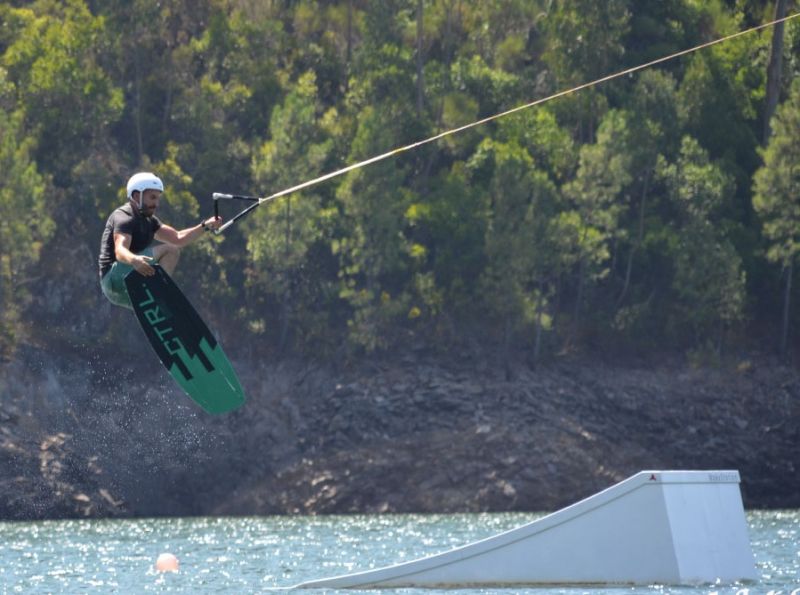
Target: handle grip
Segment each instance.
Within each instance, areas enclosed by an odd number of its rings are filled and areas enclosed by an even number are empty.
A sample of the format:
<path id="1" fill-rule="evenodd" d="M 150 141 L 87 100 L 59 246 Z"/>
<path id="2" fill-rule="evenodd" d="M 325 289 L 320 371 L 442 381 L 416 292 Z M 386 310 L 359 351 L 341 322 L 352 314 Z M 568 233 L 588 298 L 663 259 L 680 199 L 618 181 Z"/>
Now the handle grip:
<path id="1" fill-rule="evenodd" d="M 222 199 L 227 200 L 236 200 L 253 201 L 257 201 L 262 200 L 258 197 L 240 195 L 236 195 L 220 193 L 215 192 L 211 195 L 215 201 Z"/>
<path id="2" fill-rule="evenodd" d="M 216 235 L 220 235 L 223 231 L 233 223 L 233 221 L 228 221 L 222 225 L 218 228 L 212 231 Z"/>
<path id="3" fill-rule="evenodd" d="M 263 202 L 271 200 L 258 197 L 228 194 L 215 192 L 212 195 L 214 202 L 215 217 L 218 217 L 218 200 L 240 200 L 252 202 L 254 203 L 236 215 L 217 229 L 213 230 L 214 235 L 219 235 L 226 229 L 236 221 L 249 213 L 257 207 Z"/>

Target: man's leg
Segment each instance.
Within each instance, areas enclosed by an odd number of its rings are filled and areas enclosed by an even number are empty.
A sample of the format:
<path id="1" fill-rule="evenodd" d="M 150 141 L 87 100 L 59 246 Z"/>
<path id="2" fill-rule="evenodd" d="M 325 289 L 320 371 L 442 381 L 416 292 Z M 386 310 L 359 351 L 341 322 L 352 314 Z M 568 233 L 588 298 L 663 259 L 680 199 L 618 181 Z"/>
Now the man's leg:
<path id="1" fill-rule="evenodd" d="M 124 286 L 124 275 L 131 270 L 131 267 L 115 262 L 110 270 L 101 280 L 101 286 L 102 292 L 109 301 L 114 305 L 132 309 L 130 299 Z"/>
<path id="2" fill-rule="evenodd" d="M 180 254 L 180 248 L 171 244 L 163 243 L 153 247 L 153 254 L 154 258 L 164 269 L 169 275 L 173 274 L 179 260 Z"/>
<path id="3" fill-rule="evenodd" d="M 127 291 L 124 280 L 128 273 L 134 269 L 130 266 L 119 262 L 114 262 L 110 270 L 101 280 L 101 288 L 103 293 L 112 304 L 130 309 L 133 309 Z M 149 247 L 139 253 L 154 258 L 156 258 L 153 248 Z"/>

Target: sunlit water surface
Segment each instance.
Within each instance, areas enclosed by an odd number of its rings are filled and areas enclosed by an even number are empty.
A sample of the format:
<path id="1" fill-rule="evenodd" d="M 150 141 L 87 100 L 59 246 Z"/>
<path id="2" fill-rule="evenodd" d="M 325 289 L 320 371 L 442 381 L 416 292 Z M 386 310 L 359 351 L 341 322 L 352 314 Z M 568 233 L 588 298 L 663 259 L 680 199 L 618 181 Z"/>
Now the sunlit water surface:
<path id="1" fill-rule="evenodd" d="M 378 567 L 408 560 L 450 549 L 518 526 L 541 516 L 533 514 L 512 513 L 506 514 L 211 518 L 61 521 L 22 523 L 0 523 L 0 588 L 3 593 L 130 593 L 153 592 L 210 593 L 259 593 L 305 581 Z M 539 594 L 618 593 L 743 594 L 800 595 L 800 511 L 758 511 L 748 513 L 750 535 L 760 581 L 739 585 L 711 585 L 689 588 L 656 585 L 632 588 L 566 588 L 461 590 L 457 593 L 529 592 Z M 171 552 L 181 560 L 178 573 L 156 573 L 153 565 L 161 552 Z M 396 591 L 429 595 L 437 591 L 404 589 Z"/>

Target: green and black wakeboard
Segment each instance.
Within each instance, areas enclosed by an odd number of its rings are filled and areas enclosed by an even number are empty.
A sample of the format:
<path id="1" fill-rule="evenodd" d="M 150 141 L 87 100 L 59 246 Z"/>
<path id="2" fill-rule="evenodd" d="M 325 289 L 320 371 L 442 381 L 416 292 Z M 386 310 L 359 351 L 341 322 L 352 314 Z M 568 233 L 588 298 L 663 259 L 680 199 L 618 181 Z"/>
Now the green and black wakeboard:
<path id="1" fill-rule="evenodd" d="M 233 411 L 244 403 L 245 395 L 233 368 L 218 342 L 188 300 L 160 265 L 152 265 L 156 272 L 153 276 L 143 276 L 133 269 L 125 278 L 125 284 L 138 320 L 157 355 L 172 376 L 190 397 L 208 413 L 217 414 Z"/>

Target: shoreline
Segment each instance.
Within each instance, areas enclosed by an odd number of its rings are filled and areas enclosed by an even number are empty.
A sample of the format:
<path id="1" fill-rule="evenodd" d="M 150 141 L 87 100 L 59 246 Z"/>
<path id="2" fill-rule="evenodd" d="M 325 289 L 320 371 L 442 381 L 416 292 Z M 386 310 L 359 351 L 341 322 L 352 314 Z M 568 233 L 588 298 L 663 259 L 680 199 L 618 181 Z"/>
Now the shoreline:
<path id="1" fill-rule="evenodd" d="M 800 443 L 800 374 L 791 368 L 767 362 L 700 370 L 684 364 L 610 365 L 589 359 L 566 359 L 533 368 L 519 362 L 498 367 L 482 354 L 437 357 L 413 352 L 368 359 L 339 371 L 310 361 L 292 360 L 248 366 L 234 360 L 249 399 L 240 411 L 216 418 L 202 413 L 149 359 L 117 377 L 110 362 L 95 364 L 87 374 L 78 355 L 53 355 L 29 346 L 3 366 L 0 448 L 0 468 L 6 480 L 0 492 L 0 516 L 3 520 L 224 515 L 484 512 L 557 510 L 637 472 L 652 469 L 737 469 L 742 477 L 742 494 L 746 509 L 800 508 L 800 480 L 795 472 L 796 445 Z"/>

